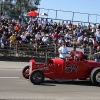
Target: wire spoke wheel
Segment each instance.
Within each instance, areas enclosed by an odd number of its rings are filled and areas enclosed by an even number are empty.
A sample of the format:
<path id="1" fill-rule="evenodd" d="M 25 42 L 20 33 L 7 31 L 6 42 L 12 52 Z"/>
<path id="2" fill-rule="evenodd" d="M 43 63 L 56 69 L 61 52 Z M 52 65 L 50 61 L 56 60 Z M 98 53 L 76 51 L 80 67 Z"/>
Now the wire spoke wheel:
<path id="1" fill-rule="evenodd" d="M 37 85 L 41 84 L 44 80 L 44 76 L 43 72 L 39 70 L 36 70 L 32 72 L 30 76 L 30 80 L 33 84 Z"/>
<path id="2" fill-rule="evenodd" d="M 100 71 L 98 74 L 97 72 L 96 78 L 97 82 L 100 82 Z"/>
<path id="3" fill-rule="evenodd" d="M 37 72 L 33 74 L 33 77 L 32 77 L 35 82 L 37 82 L 41 81 L 42 77 L 42 74 L 38 72 Z"/>
<path id="4" fill-rule="evenodd" d="M 100 68 L 94 68 L 91 73 L 90 75 L 90 79 L 92 83 L 98 86 L 100 86 Z"/>

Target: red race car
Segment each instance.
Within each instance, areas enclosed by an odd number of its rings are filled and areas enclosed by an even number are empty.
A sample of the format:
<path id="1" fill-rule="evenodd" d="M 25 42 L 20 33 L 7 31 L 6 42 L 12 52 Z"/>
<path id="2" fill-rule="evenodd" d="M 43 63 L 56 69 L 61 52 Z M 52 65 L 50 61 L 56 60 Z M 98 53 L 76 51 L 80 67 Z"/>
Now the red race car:
<path id="1" fill-rule="evenodd" d="M 70 57 L 66 60 L 59 58 L 53 58 L 49 59 L 47 63 L 38 63 L 38 64 L 34 61 L 36 60 L 31 59 L 30 61 L 30 65 L 25 67 L 24 69 L 23 67 L 22 73 L 23 77 L 27 79 L 31 79 L 30 80 L 33 84 L 37 85 L 42 84 L 40 83 L 44 82 L 45 77 L 46 78 L 52 79 L 60 82 L 61 81 L 68 80 L 72 79 L 70 80 L 80 79 L 78 80 L 85 79 L 89 78 L 91 82 L 95 85 L 100 86 L 100 62 L 96 62 L 92 60 L 87 60 L 83 58 L 85 57 L 79 56 L 81 57 L 77 56 L 73 56 L 75 57 L 73 58 Z M 74 55 L 76 55 L 80 54 L 80 52 L 76 52 L 78 53 Z"/>

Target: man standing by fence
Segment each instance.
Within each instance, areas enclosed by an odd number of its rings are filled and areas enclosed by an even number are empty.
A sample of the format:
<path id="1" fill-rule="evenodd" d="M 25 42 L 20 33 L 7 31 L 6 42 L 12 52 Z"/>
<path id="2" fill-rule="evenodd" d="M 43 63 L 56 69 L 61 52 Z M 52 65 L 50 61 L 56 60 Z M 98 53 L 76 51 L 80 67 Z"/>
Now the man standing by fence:
<path id="1" fill-rule="evenodd" d="M 67 56 L 68 50 L 66 46 L 66 44 L 67 43 L 63 42 L 61 47 L 58 49 L 59 55 L 59 57 L 65 60 Z"/>

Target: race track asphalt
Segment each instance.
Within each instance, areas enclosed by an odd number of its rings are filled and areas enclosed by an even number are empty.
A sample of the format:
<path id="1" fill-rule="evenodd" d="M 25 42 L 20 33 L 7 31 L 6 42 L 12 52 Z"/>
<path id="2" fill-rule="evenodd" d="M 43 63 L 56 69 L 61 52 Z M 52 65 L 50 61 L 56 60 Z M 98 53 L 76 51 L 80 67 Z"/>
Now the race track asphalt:
<path id="1" fill-rule="evenodd" d="M 0 61 L 0 100 L 5 100 L 3 99 L 10 100 L 100 100 L 100 87 L 95 86 L 88 81 L 71 81 L 60 83 L 56 82 L 52 80 L 45 80 L 45 82 L 43 84 L 39 85 L 34 85 L 30 82 L 29 78 L 28 80 L 23 78 L 22 75 L 22 68 L 23 70 L 24 66 L 29 65 L 29 62 L 18 62 L 4 61 Z"/>

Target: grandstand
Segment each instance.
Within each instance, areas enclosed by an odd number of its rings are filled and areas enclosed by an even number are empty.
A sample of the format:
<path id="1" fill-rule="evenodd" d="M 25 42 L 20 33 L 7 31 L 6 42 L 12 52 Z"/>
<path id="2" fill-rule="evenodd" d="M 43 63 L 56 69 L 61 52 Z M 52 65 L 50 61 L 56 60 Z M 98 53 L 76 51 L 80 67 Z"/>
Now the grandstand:
<path id="1" fill-rule="evenodd" d="M 75 45 L 77 46 L 77 48 L 84 50 L 84 54 L 86 55 L 90 55 L 88 57 L 88 59 L 94 59 L 94 55 L 93 55 L 96 48 L 100 43 L 98 42 L 100 42 L 97 36 L 97 35 L 99 32 L 100 28 L 100 24 L 96 22 L 96 23 L 89 22 L 89 18 L 90 14 L 86 14 L 88 15 L 88 20 L 87 22 L 79 21 L 74 21 L 75 12 L 71 12 L 73 16 L 72 17 L 71 19 L 58 19 L 57 13 L 60 11 L 54 10 L 56 12 L 55 16 L 56 14 L 55 18 L 51 18 L 49 17 L 49 13 L 47 14 L 48 16 L 40 16 L 33 18 L 35 17 L 21 16 L 20 17 L 18 16 L 10 15 L 10 17 L 6 17 L 5 15 L 2 15 L 0 19 L 0 56 L 1 58 L 8 57 L 12 57 L 10 58 L 16 57 L 20 57 L 25 58 L 23 57 L 36 58 L 34 59 L 38 58 L 45 59 L 45 61 L 49 58 L 54 57 L 58 57 L 58 49 L 62 42 L 66 41 L 66 46 L 70 48 Z M 51 9 L 44 9 L 49 11 L 53 9 Z M 39 14 L 41 10 L 39 7 Z M 61 11 L 64 12 L 66 11 Z M 82 14 L 84 13 L 79 13 Z"/>

